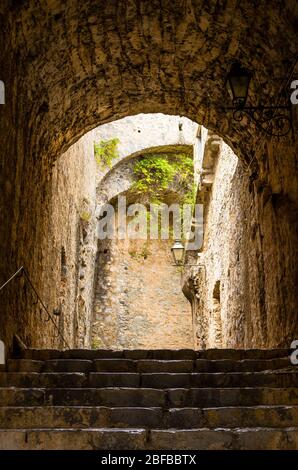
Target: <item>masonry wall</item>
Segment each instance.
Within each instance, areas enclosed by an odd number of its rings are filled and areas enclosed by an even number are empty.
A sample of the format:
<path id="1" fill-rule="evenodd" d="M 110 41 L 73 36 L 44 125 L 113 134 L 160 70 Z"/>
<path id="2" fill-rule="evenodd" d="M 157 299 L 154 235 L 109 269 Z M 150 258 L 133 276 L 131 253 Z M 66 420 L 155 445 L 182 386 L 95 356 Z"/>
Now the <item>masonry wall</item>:
<path id="1" fill-rule="evenodd" d="M 245 231 L 244 218 L 246 199 L 240 165 L 237 158 L 229 147 L 222 142 L 214 170 L 214 181 L 211 188 L 202 188 L 204 195 L 204 240 L 202 249 L 198 256 L 199 267 L 192 270 L 194 289 L 193 307 L 196 326 L 196 346 L 200 348 L 221 347 L 240 347 L 243 343 L 244 313 L 247 306 L 244 295 L 247 284 L 245 269 L 246 255 L 241 249 L 243 235 Z"/>
<path id="2" fill-rule="evenodd" d="M 193 312 L 196 324 L 196 348 L 219 347 L 264 347 L 289 346 L 297 329 L 297 318 L 293 317 L 291 296 L 284 289 L 284 275 L 281 269 L 283 263 L 282 258 L 286 257 L 287 269 L 291 269 L 292 261 L 288 254 L 286 246 L 293 235 L 297 223 L 293 220 L 293 225 L 285 223 L 291 205 L 287 198 L 272 194 L 272 189 L 267 185 L 254 180 L 250 174 L 237 159 L 229 147 L 222 142 L 215 169 L 213 186 L 206 198 L 205 213 L 204 244 L 198 259 L 200 266 L 185 275 L 184 289 L 191 294 Z M 281 306 L 277 299 L 283 290 L 285 304 Z M 297 255 L 293 246 L 293 257 Z M 279 316 L 275 315 L 278 308 Z"/>
<path id="3" fill-rule="evenodd" d="M 194 343 L 192 317 L 190 304 L 183 294 L 181 288 L 181 274 L 180 269 L 173 265 L 171 250 L 172 241 L 150 240 L 120 240 L 109 243 L 104 241 L 99 242 L 99 255 L 97 261 L 97 273 L 95 293 L 93 333 L 92 343 L 93 347 L 121 349 L 132 349 L 193 348 Z"/>
<path id="4" fill-rule="evenodd" d="M 93 300 L 94 274 L 94 266 L 96 254 L 96 190 L 97 180 L 101 176 L 92 151 L 93 143 L 93 134 L 88 134 L 58 159 L 53 171 L 51 182 L 51 203 L 49 209 L 49 229 L 44 244 L 44 253 L 50 257 L 47 261 L 50 273 L 44 279 L 44 298 L 50 310 L 59 313 L 56 319 L 68 343 L 76 347 L 89 347 L 91 338 L 91 316 Z"/>

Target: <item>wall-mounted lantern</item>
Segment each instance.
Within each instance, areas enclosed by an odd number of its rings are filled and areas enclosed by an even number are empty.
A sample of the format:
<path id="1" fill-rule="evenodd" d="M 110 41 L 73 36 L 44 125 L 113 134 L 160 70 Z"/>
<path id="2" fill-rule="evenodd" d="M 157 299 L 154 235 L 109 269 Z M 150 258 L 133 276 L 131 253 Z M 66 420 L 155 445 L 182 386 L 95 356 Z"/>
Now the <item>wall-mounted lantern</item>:
<path id="1" fill-rule="evenodd" d="M 184 246 L 181 242 L 180 240 L 175 240 L 174 244 L 171 249 L 173 257 L 174 262 L 176 266 L 181 266 L 184 264 L 184 260 L 185 250 Z"/>
<path id="2" fill-rule="evenodd" d="M 292 112 L 290 98 L 290 93 L 286 100 L 286 104 L 282 105 L 258 106 L 247 106 L 246 104 L 249 93 L 249 89 L 251 81 L 252 74 L 238 63 L 234 63 L 231 68 L 226 79 L 226 87 L 232 101 L 233 105 L 232 107 L 226 107 L 225 110 L 233 110 L 233 119 L 238 122 L 242 121 L 245 116 L 248 116 L 262 131 L 271 136 L 279 137 L 287 135 L 292 128 Z"/>
<path id="3" fill-rule="evenodd" d="M 174 265 L 180 267 L 191 267 L 204 268 L 206 271 L 206 267 L 204 264 L 200 263 L 190 264 L 192 263 L 185 263 L 185 258 L 186 258 L 185 254 L 186 252 L 185 247 L 181 241 L 177 239 L 178 240 L 175 240 L 174 244 L 171 248 L 172 256 L 173 254 Z"/>
<path id="4" fill-rule="evenodd" d="M 238 108 L 241 108 L 245 106 L 247 99 L 250 81 L 251 81 L 251 73 L 242 67 L 238 64 L 233 64 L 233 65 L 227 77 L 226 82 L 226 87 L 231 98 L 234 106 Z"/>

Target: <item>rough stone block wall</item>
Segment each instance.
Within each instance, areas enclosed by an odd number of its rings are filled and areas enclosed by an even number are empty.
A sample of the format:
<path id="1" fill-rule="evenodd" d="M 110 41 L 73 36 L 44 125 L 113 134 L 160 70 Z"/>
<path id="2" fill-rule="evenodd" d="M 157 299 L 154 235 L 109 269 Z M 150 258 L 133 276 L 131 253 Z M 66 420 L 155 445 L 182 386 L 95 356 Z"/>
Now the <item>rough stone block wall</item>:
<path id="1" fill-rule="evenodd" d="M 274 195 L 269 185 L 253 179 L 227 145 L 222 143 L 215 171 L 213 185 L 206 206 L 203 249 L 199 256 L 199 263 L 206 267 L 195 268 L 189 275 L 186 284 L 193 286 L 193 308 L 196 324 L 196 346 L 200 348 L 213 347 L 267 347 L 282 346 L 289 347 L 297 332 L 297 320 L 293 311 L 291 296 L 283 289 L 282 258 L 286 257 L 287 269 L 294 269 L 291 253 L 296 257 L 296 248 L 291 246 L 291 240 L 297 223 L 293 218 L 292 225 L 286 222 L 290 210 L 295 210 L 291 202 L 279 194 Z M 284 295 L 284 305 L 280 305 L 278 299 L 279 294 Z"/>
<path id="2" fill-rule="evenodd" d="M 50 310 L 57 309 L 60 314 L 58 318 L 59 325 L 65 337 L 71 345 L 78 347 L 89 347 L 91 338 L 91 316 L 93 299 L 94 267 L 96 252 L 96 187 L 99 176 L 99 169 L 94 157 L 93 148 L 93 137 L 92 133 L 85 136 L 58 159 L 54 168 L 51 180 L 51 192 L 52 198 L 49 210 L 49 228 L 44 245 L 44 252 L 47 256 L 48 269 L 49 275 L 45 283 L 44 295 Z"/>
<path id="3" fill-rule="evenodd" d="M 94 307 L 94 317 L 92 347 L 123 349 L 131 349 L 194 348 L 194 343 L 192 317 L 190 304 L 181 291 L 181 274 L 180 269 L 174 266 L 170 248 L 173 242 L 156 240 L 119 240 L 114 242 L 100 241 L 97 265 L 97 276 Z"/>

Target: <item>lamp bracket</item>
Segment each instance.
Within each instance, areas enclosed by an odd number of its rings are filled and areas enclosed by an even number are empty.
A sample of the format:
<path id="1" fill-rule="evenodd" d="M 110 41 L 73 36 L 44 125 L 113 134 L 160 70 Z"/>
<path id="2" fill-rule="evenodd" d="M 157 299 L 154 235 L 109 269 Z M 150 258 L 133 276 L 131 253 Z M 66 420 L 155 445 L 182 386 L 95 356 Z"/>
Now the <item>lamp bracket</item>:
<path id="1" fill-rule="evenodd" d="M 287 135 L 292 129 L 292 109 L 290 104 L 286 105 L 274 106 L 261 106 L 225 107 L 225 111 L 233 111 L 233 119 L 238 122 L 241 122 L 246 115 L 263 131 L 268 135 L 276 137 L 281 137 Z"/>

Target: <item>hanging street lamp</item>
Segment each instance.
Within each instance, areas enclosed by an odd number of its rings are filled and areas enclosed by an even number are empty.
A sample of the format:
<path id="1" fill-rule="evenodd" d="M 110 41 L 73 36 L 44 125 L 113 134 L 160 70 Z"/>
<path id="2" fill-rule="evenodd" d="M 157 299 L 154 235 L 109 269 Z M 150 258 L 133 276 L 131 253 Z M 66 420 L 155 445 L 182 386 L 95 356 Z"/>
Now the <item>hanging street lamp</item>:
<path id="1" fill-rule="evenodd" d="M 238 122 L 242 121 L 245 116 L 247 116 L 263 131 L 268 135 L 278 137 L 284 136 L 288 134 L 292 128 L 292 111 L 290 99 L 290 94 L 287 98 L 287 103 L 283 105 L 261 106 L 247 106 L 247 100 L 249 93 L 249 89 L 252 77 L 252 74 L 238 63 L 234 63 L 231 68 L 226 79 L 226 88 L 234 106 L 224 108 L 228 111 L 233 111 L 233 119 Z"/>
<path id="2" fill-rule="evenodd" d="M 185 251 L 184 245 L 182 244 L 180 240 L 175 240 L 174 244 L 171 249 L 171 250 L 173 257 L 174 262 L 176 266 L 183 266 L 184 263 Z"/>
<path id="3" fill-rule="evenodd" d="M 251 73 L 242 67 L 238 64 L 233 64 L 233 65 L 227 77 L 226 82 L 226 87 L 231 98 L 234 106 L 238 109 L 242 108 L 245 106 L 247 99 L 250 81 L 251 81 Z"/>

